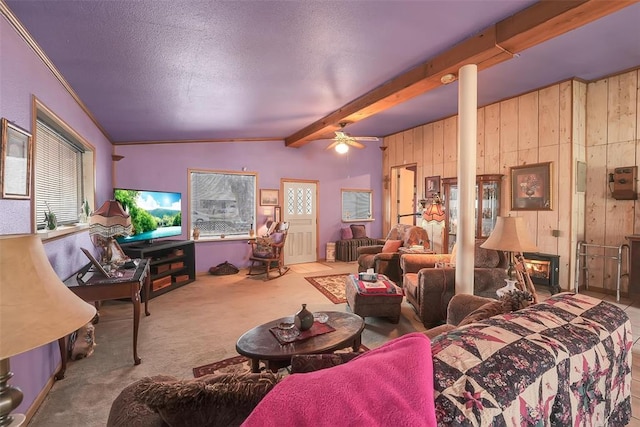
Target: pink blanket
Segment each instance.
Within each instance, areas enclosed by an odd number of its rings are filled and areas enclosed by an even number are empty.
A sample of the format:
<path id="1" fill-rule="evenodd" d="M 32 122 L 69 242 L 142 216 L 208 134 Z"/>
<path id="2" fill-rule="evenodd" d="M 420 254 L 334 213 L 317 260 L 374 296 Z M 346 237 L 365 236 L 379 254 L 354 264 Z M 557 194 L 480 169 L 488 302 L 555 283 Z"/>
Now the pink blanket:
<path id="1" fill-rule="evenodd" d="M 436 426 L 434 399 L 433 374 L 430 340 L 422 333 L 412 333 L 393 340 L 342 365 L 310 373 L 290 375 L 278 384 L 259 404 L 242 425 L 247 427 L 258 426 L 334 426 L 339 425 L 362 426 L 389 426 L 393 425 L 420 426 Z"/>

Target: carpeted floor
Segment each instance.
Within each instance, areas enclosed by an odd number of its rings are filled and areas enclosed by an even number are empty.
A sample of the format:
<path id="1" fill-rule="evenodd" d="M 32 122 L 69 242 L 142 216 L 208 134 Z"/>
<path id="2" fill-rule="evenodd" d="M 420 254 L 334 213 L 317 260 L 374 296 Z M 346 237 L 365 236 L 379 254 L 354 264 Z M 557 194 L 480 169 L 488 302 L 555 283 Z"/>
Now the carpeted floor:
<path id="1" fill-rule="evenodd" d="M 271 320 L 294 314 L 303 302 L 311 312 L 326 311 L 350 311 L 346 304 L 333 304 L 303 278 L 309 275 L 292 271 L 281 277 L 265 282 L 261 278 L 246 276 L 247 269 L 242 269 L 238 274 L 226 276 L 198 275 L 196 281 L 155 298 L 149 302 L 150 316 L 141 316 L 137 351 L 142 359 L 141 365 L 133 365 L 132 346 L 132 309 L 130 301 L 108 301 L 103 304 L 100 311 L 100 320 L 95 331 L 97 345 L 93 356 L 69 363 L 65 379 L 55 382 L 36 414 L 29 422 L 29 427 L 104 427 L 113 401 L 123 388 L 142 377 L 164 374 L 183 379 L 193 378 L 193 367 L 238 356 L 234 346 L 238 338 L 249 329 Z M 405 301 L 402 305 L 402 316 L 399 324 L 393 324 L 384 318 L 366 318 L 361 342 L 373 349 L 392 338 L 416 331 L 424 330 L 424 326 L 418 321 L 411 306 Z M 356 273 L 357 264 L 336 262 L 329 265 L 333 274 Z M 28 379 L 13 376 L 11 383 L 18 386 L 30 384 Z M 57 351 L 57 343 L 52 343 L 52 351 Z"/>
<path id="2" fill-rule="evenodd" d="M 346 303 L 345 288 L 345 279 L 349 274 L 335 274 L 331 275 L 310 277 L 304 277 L 310 283 L 331 301 L 336 304 Z"/>

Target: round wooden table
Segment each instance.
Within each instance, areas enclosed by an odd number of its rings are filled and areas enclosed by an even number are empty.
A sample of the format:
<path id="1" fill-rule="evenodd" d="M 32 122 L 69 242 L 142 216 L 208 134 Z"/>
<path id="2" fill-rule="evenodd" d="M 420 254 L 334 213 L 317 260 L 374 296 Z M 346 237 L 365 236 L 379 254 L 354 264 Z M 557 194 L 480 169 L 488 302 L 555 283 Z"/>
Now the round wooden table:
<path id="1" fill-rule="evenodd" d="M 252 372 L 256 373 L 260 371 L 259 366 L 260 359 L 265 362 L 266 368 L 274 371 L 282 367 L 290 365 L 292 356 L 305 354 L 329 353 L 343 348 L 352 347 L 354 351 L 358 351 L 361 344 L 361 334 L 364 328 L 364 318 L 350 313 L 329 311 L 325 312 L 328 316 L 327 324 L 336 330 L 302 340 L 284 344 L 279 342 L 269 329 L 283 322 L 293 322 L 293 316 L 283 317 L 253 328 L 242 335 L 237 341 L 236 348 L 238 353 L 251 359 Z"/>

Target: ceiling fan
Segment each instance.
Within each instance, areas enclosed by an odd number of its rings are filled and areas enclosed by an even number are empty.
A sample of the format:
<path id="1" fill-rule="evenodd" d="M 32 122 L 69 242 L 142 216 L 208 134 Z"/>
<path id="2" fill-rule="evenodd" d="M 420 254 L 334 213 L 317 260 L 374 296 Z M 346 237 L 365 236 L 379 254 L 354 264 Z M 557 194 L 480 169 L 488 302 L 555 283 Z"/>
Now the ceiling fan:
<path id="1" fill-rule="evenodd" d="M 343 131 L 348 123 L 346 122 L 340 122 L 340 130 L 335 131 L 335 136 L 332 143 L 326 148 L 329 149 L 335 148 L 337 152 L 342 154 L 347 152 L 350 146 L 357 148 L 365 148 L 365 145 L 357 141 L 377 141 L 380 139 L 376 137 L 369 137 L 365 136 L 361 137 L 354 137 Z"/>

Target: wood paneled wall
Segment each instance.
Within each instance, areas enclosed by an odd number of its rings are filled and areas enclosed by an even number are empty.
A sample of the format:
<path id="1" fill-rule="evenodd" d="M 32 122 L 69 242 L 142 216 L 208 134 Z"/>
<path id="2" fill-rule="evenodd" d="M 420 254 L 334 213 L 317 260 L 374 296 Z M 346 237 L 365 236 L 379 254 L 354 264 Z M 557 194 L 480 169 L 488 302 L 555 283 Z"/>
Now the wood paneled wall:
<path id="1" fill-rule="evenodd" d="M 637 201 L 616 201 L 612 199 L 606 185 L 607 173 L 615 167 L 640 165 L 640 153 L 637 130 L 640 126 L 640 100 L 638 94 L 638 70 L 590 83 L 574 80 L 563 82 L 479 108 L 476 174 L 503 173 L 500 215 L 523 216 L 540 252 L 560 255 L 560 287 L 565 290 L 574 288 L 576 246 L 579 239 L 599 244 L 618 245 L 625 243 L 624 235 L 640 233 L 640 207 Z M 457 115 L 391 135 L 384 139 L 383 169 L 386 176 L 391 167 L 415 162 L 418 166 L 418 196 L 424 195 L 424 176 L 452 177 L 457 175 Z M 541 162 L 552 162 L 552 211 L 510 211 L 510 167 Z M 612 290 L 611 275 L 603 265 L 590 264 L 591 286 Z M 587 192 L 576 192 L 576 173 L 578 161 L 587 163 Z M 392 225 L 389 217 L 385 217 L 385 231 Z M 389 192 L 385 191 L 385 203 L 389 203 Z"/>
<path id="2" fill-rule="evenodd" d="M 617 246 L 626 243 L 625 236 L 632 234 L 640 234 L 640 205 L 638 200 L 616 200 L 612 198 L 608 182 L 608 175 L 617 167 L 640 165 L 640 148 L 639 133 L 640 123 L 639 70 L 628 72 L 596 81 L 587 85 L 586 149 L 587 161 L 586 226 L 585 241 L 590 244 L 609 246 Z M 614 259 L 598 257 L 588 260 L 590 286 L 601 287 L 611 291 L 615 290 L 617 275 L 617 269 Z M 616 255 L 616 251 L 611 249 L 595 250 L 589 249 L 589 253 L 610 257 Z M 624 277 L 621 282 L 623 293 L 628 289 L 628 279 Z M 627 271 L 626 261 L 623 271 Z"/>

